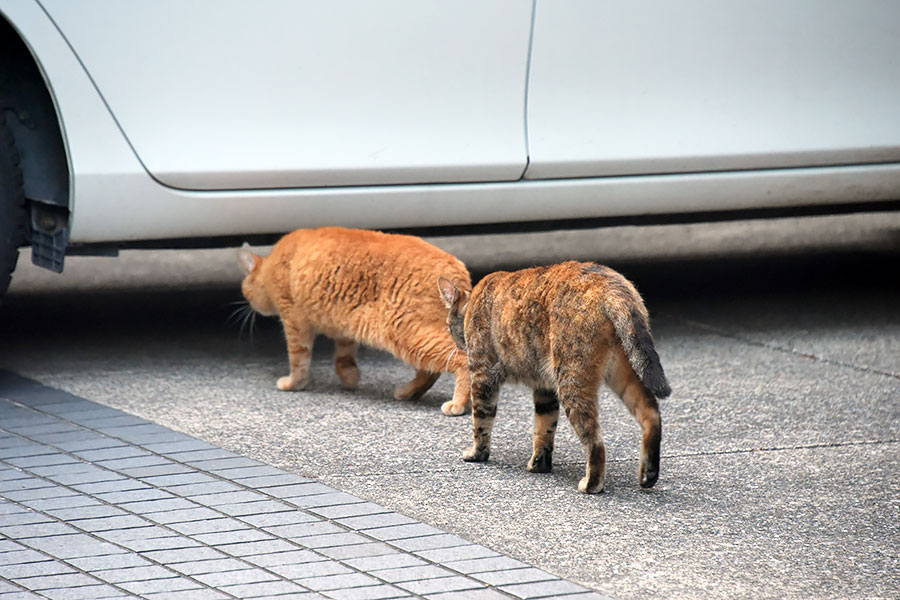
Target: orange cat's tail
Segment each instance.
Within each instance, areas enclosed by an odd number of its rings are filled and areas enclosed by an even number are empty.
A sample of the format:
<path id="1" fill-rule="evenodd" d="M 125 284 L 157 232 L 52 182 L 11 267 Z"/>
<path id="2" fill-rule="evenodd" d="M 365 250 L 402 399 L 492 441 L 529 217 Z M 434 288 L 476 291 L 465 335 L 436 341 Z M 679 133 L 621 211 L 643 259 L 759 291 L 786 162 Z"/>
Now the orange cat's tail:
<path id="1" fill-rule="evenodd" d="M 603 312 L 612 323 L 630 364 L 640 380 L 657 398 L 666 398 L 672 393 L 659 358 L 650 329 L 647 311 L 639 294 L 632 284 L 617 272 L 601 265 L 591 265 L 587 270 L 605 277 L 607 290 L 607 301 L 603 305 Z"/>

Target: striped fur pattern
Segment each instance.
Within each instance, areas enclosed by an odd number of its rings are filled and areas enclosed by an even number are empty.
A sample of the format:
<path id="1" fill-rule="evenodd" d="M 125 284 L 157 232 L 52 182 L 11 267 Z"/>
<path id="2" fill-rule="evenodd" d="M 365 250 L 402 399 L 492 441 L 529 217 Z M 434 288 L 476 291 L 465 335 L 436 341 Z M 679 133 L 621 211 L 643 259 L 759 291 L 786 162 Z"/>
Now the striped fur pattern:
<path id="1" fill-rule="evenodd" d="M 552 266 L 493 273 L 481 280 L 470 293 L 446 280 L 439 281 L 439 291 L 448 310 L 447 325 L 455 341 L 468 355 L 472 401 L 474 444 L 463 455 L 465 461 L 486 461 L 489 456 L 493 423 L 496 413 L 499 389 L 504 382 L 519 382 L 534 388 L 533 454 L 527 468 L 533 472 L 550 472 L 560 404 L 584 446 L 587 458 L 586 474 L 579 484 L 580 491 L 594 494 L 604 489 L 605 451 L 598 420 L 597 392 L 604 381 L 621 399 L 642 428 L 643 435 L 638 477 L 641 487 L 651 488 L 658 480 L 661 436 L 661 421 L 657 399 L 670 395 L 670 389 L 652 339 L 647 311 L 635 287 L 618 272 L 601 265 L 571 261 Z"/>
<path id="2" fill-rule="evenodd" d="M 335 369 L 342 384 L 350 389 L 356 387 L 360 374 L 356 359 L 357 345 L 361 343 L 387 351 L 416 368 L 414 380 L 394 387 L 394 397 L 398 399 L 418 399 L 429 389 L 443 372 L 453 372 L 456 377 L 454 397 L 442 405 L 443 414 L 456 415 L 464 413 L 469 403 L 469 384 L 465 352 L 458 349 L 445 326 L 446 311 L 433 291 L 439 278 L 446 278 L 462 289 L 471 289 L 470 275 L 463 263 L 451 255 L 417 237 L 335 227 L 297 230 L 283 237 L 266 258 L 255 255 L 246 244 L 239 252 L 239 260 L 245 272 L 241 290 L 252 308 L 263 315 L 279 317 L 284 328 L 291 372 L 276 382 L 279 390 L 300 390 L 307 385 L 313 342 L 318 333 L 335 339 Z"/>

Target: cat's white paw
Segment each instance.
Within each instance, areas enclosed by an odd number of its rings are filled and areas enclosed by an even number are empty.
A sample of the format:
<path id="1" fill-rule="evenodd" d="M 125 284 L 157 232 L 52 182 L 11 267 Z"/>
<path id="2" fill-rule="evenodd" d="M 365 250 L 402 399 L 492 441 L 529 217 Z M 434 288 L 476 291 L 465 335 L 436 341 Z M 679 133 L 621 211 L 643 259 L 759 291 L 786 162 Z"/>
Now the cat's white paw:
<path id="1" fill-rule="evenodd" d="M 466 462 L 486 462 L 489 457 L 489 451 L 474 446 L 464 451 L 462 458 Z"/>
<path id="2" fill-rule="evenodd" d="M 451 400 L 443 403 L 441 407 L 441 410 L 444 415 L 451 416 L 458 416 L 463 415 L 466 411 L 466 405 L 462 405 L 458 404 Z"/>
<path id="3" fill-rule="evenodd" d="M 579 491 L 584 493 L 591 494 L 599 493 L 603 492 L 604 487 L 604 483 L 602 479 L 589 488 L 590 481 L 588 476 L 586 476 L 579 481 L 578 487 Z"/>
<path id="4" fill-rule="evenodd" d="M 290 376 L 285 376 L 278 379 L 277 383 L 277 387 L 279 390 L 286 391 L 301 390 L 306 386 L 308 379 L 296 380 Z"/>

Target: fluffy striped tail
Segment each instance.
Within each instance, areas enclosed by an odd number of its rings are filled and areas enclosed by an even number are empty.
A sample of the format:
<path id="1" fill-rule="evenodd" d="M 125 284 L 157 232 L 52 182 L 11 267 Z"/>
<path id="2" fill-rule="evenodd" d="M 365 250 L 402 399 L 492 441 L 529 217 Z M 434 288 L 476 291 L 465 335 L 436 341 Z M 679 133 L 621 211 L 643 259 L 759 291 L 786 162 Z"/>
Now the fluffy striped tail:
<path id="1" fill-rule="evenodd" d="M 610 293 L 609 301 L 603 304 L 603 312 L 612 323 L 631 366 L 645 387 L 658 398 L 666 398 L 672 393 L 659 358 L 650 329 L 648 316 L 642 300 L 634 286 L 625 278 L 611 269 L 598 265 L 589 268 L 590 271 L 604 276 Z"/>

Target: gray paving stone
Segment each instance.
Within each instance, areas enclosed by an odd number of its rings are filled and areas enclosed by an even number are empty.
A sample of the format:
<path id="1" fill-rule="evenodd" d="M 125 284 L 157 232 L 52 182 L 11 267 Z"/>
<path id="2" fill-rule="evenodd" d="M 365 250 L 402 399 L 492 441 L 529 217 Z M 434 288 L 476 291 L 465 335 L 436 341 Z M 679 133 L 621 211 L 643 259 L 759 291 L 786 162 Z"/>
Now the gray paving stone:
<path id="1" fill-rule="evenodd" d="M 83 415 L 79 421 L 85 421 L 89 422 L 92 429 L 103 432 L 116 437 L 125 438 L 123 435 L 115 435 L 118 433 L 129 433 L 133 428 L 138 429 L 142 426 L 147 425 L 148 422 L 138 417 L 121 413 L 111 415 L 98 418 L 96 414 L 87 415 Z"/>
<path id="2" fill-rule="evenodd" d="M 68 486 L 81 485 L 92 483 L 114 481 L 122 481 L 126 479 L 123 475 L 115 472 L 102 469 L 93 469 L 89 471 L 85 470 L 77 472 L 72 472 L 62 473 L 55 475 L 47 475 L 47 477 L 60 484 Z"/>
<path id="3" fill-rule="evenodd" d="M 52 600 L 103 600 L 114 597 L 121 596 L 121 591 L 115 588 L 105 584 L 94 585 L 78 587 L 60 588 L 49 590 L 41 590 L 41 595 Z"/>
<path id="4" fill-rule="evenodd" d="M 228 558 L 225 554 L 211 548 L 202 547 L 198 548 L 191 548 L 172 550 L 149 551 L 144 553 L 144 557 L 169 566 L 182 562 L 191 562 L 210 559 Z"/>
<path id="5" fill-rule="evenodd" d="M 398 583 L 419 580 L 449 577 L 454 576 L 459 574 L 439 566 L 427 565 L 402 567 L 380 570 L 373 575 L 390 583 Z"/>
<path id="6" fill-rule="evenodd" d="M 122 492 L 153 489 L 147 485 L 135 479 L 120 479 L 109 481 L 71 485 L 72 488 L 84 494 L 97 495 L 107 493 Z"/>
<path id="7" fill-rule="evenodd" d="M 32 467 L 28 469 L 29 472 L 40 477 L 49 478 L 61 475 L 76 473 L 83 473 L 90 472 L 98 468 L 84 461 L 75 461 L 67 463 Z"/>
<path id="8" fill-rule="evenodd" d="M 0 493 L 5 493 L 5 492 L 40 488 L 51 487 L 56 484 L 40 478 L 27 476 L 19 479 L 8 479 L 0 482 Z"/>
<path id="9" fill-rule="evenodd" d="M 466 540 L 454 535 L 445 533 L 404 539 L 392 540 L 390 544 L 407 551 L 414 552 L 418 552 L 426 550 L 459 546 L 469 544 Z"/>
<path id="10" fill-rule="evenodd" d="M 293 594 L 301 594 L 307 590 L 294 583 L 286 581 L 274 581 L 270 582 L 263 582 L 221 587 L 221 590 L 237 597 L 246 599 Z M 298 596 L 305 599 L 308 596 Z"/>
<path id="11" fill-rule="evenodd" d="M 118 541 L 119 544 L 136 552 L 143 552 L 165 550 L 170 550 L 189 549 L 201 547 L 200 543 L 190 538 L 183 536 L 170 536 L 168 537 L 142 538 Z"/>
<path id="12" fill-rule="evenodd" d="M 4 588 L 5 590 L 7 585 L 9 589 L 19 590 L 10 584 L 0 581 L 0 600 L 46 600 L 45 596 L 39 596 L 35 593 L 22 590 L 18 591 L 9 591 L 4 593 Z"/>
<path id="13" fill-rule="evenodd" d="M 216 446 L 184 435 L 180 435 L 177 440 L 161 442 L 152 442 L 143 444 L 144 448 L 155 453 L 166 455 L 194 451 L 216 449 Z"/>
<path id="14" fill-rule="evenodd" d="M 35 456 L 9 458 L 6 462 L 20 468 L 27 469 L 32 469 L 36 467 L 70 465 L 78 463 L 83 464 L 77 458 L 60 453 L 54 454 L 46 454 Z"/>
<path id="15" fill-rule="evenodd" d="M 355 572 L 353 570 L 335 561 L 325 560 L 327 561 L 308 562 L 300 564 L 296 564 L 269 566 L 268 569 L 287 579 L 296 580 L 305 578 L 318 577 L 329 575 L 347 574 Z"/>
<path id="16" fill-rule="evenodd" d="M 161 592 L 147 594 L 141 597 L 148 600 L 223 600 L 231 597 L 221 592 L 207 588 L 198 588 L 188 590 Z"/>
<path id="17" fill-rule="evenodd" d="M 558 580 L 504 586 L 497 588 L 518 598 L 525 599 L 537 598 L 555 595 L 573 594 L 581 592 L 590 592 L 585 588 L 572 582 L 556 579 Z"/>
<path id="18" fill-rule="evenodd" d="M 213 481 L 211 482 L 173 486 L 167 486 L 166 489 L 172 493 L 185 497 L 190 498 L 201 496 L 205 497 L 212 494 L 217 494 L 227 492 L 233 492 L 242 491 L 242 488 L 232 483 L 223 481 Z"/>
<path id="19" fill-rule="evenodd" d="M 474 578 L 497 587 L 506 585 L 530 583 L 558 579 L 558 577 L 536 568 L 530 567 L 514 569 L 494 571 L 479 573 L 471 575 Z"/>
<path id="20" fill-rule="evenodd" d="M 19 445 L 11 446 L 4 448 L 0 448 L 0 459 L 8 459 L 17 457 L 34 456 L 44 454 L 52 454 L 56 452 L 54 449 L 30 442 Z"/>
<path id="21" fill-rule="evenodd" d="M 0 534 L 4 535 L 12 539 L 33 538 L 52 536 L 56 536 L 77 533 L 76 529 L 60 521 L 51 522 L 35 523 L 18 526 L 10 526 L 0 527 Z"/>
<path id="22" fill-rule="evenodd" d="M 466 545 L 435 549 L 416 552 L 417 555 L 427 560 L 441 564 L 448 563 L 452 561 L 465 560 L 488 557 L 495 557 L 500 555 L 498 553 L 479 545 L 467 544 Z"/>
<path id="23" fill-rule="evenodd" d="M 125 443 L 119 440 L 103 436 L 99 434 L 91 434 L 83 439 L 75 439 L 68 441 L 55 442 L 54 445 L 65 451 L 72 452 L 117 447 L 121 448 L 128 447 Z"/>
<path id="24" fill-rule="evenodd" d="M 395 549 L 383 543 L 377 542 L 369 542 L 367 543 L 321 548 L 316 551 L 331 558 L 342 560 L 346 559 L 386 555 L 396 553 Z"/>
<path id="25" fill-rule="evenodd" d="M 244 529 L 193 535 L 193 538 L 205 544 L 214 546 L 244 542 L 251 542 L 263 540 L 274 540 L 275 537 L 255 529 L 249 528 Z"/>
<path id="26" fill-rule="evenodd" d="M 122 551 L 121 553 L 101 556 L 85 557 L 76 557 L 67 559 L 67 562 L 82 570 L 90 572 L 114 569 L 123 569 L 131 567 L 151 566 L 151 562 L 133 553 Z"/>
<path id="27" fill-rule="evenodd" d="M 448 567 L 465 574 L 526 568 L 530 565 L 506 556 L 493 556 L 495 557 L 479 558 L 467 560 L 449 561 L 443 564 Z"/>
<path id="28" fill-rule="evenodd" d="M 390 513 L 384 513 L 367 515 L 336 519 L 338 523 L 352 529 L 361 530 L 416 523 L 416 521 L 398 513 L 388 512 Z"/>
<path id="29" fill-rule="evenodd" d="M 143 477 L 144 482 L 157 487 L 165 487 L 218 481 L 216 478 L 198 471 L 190 471 L 192 472 L 178 474 Z"/>
<path id="30" fill-rule="evenodd" d="M 196 508 L 198 505 L 191 501 L 181 498 L 174 497 L 121 503 L 117 505 L 126 510 L 140 514 L 160 512 L 166 512 L 184 509 Z"/>
<path id="31" fill-rule="evenodd" d="M 116 554 L 122 552 L 119 548 L 109 543 L 101 541 L 86 534 L 72 534 L 66 535 L 34 538 L 19 540 L 23 544 L 46 553 L 57 558 L 65 559 L 92 556 L 99 556 L 111 554 Z"/>
<path id="32" fill-rule="evenodd" d="M 269 581 L 277 581 L 278 577 L 266 571 L 259 569 L 247 568 L 247 569 L 195 575 L 194 578 L 213 588 L 218 588 L 231 585 L 245 584 Z"/>
<path id="33" fill-rule="evenodd" d="M 38 500 L 42 500 L 72 496 L 77 494 L 73 491 L 67 488 L 56 485 L 53 486 L 5 492 L 4 496 L 9 500 L 20 502 L 32 507 L 31 501 Z"/>
<path id="34" fill-rule="evenodd" d="M 231 458 L 217 458 L 202 460 L 186 461 L 194 467 L 205 471 L 214 472 L 227 469 L 256 467 L 264 464 L 263 463 L 246 457 L 235 456 Z"/>
<path id="35" fill-rule="evenodd" d="M 367 586 L 335 590 L 327 592 L 328 596 L 335 600 L 381 600 L 403 598 L 411 598 L 406 592 L 390 585 L 384 584 L 379 585 Z"/>
<path id="36" fill-rule="evenodd" d="M 151 476 L 193 472 L 195 470 L 179 463 L 169 461 L 155 465 L 137 467 L 119 468 L 118 471 L 130 477 L 144 477 Z"/>
<path id="37" fill-rule="evenodd" d="M 435 579 L 427 579 L 398 583 L 397 586 L 408 591 L 421 595 L 476 589 L 485 587 L 483 583 L 461 576 L 454 576 Z"/>
<path id="38" fill-rule="evenodd" d="M 169 537 L 174 534 L 167 529 L 148 523 L 145 526 L 98 532 L 94 533 L 97 537 L 116 543 L 128 541 L 154 538 Z"/>
<path id="39" fill-rule="evenodd" d="M 509 596 L 492 589 L 478 589 L 455 592 L 432 594 L 425 596 L 426 600 L 509 600 Z"/>
<path id="40" fill-rule="evenodd" d="M 46 560 L 39 562 L 32 562 L 0 566 L 0 578 L 9 579 L 13 579 L 73 573 L 74 569 L 62 562 L 53 560 Z"/>
<path id="41" fill-rule="evenodd" d="M 258 489 L 264 487 L 293 485 L 309 483 L 312 483 L 312 480 L 296 475 L 285 473 L 264 475 L 260 476 L 244 477 L 237 478 L 229 475 L 231 470 L 218 472 L 221 476 L 226 477 L 244 486 L 254 489 Z"/>
<path id="42" fill-rule="evenodd" d="M 128 513 L 112 506 L 103 504 L 92 505 L 70 508 L 62 508 L 49 510 L 46 512 L 56 518 L 65 521 L 72 521 L 80 519 L 89 519 L 105 517 L 120 516 Z"/>
<path id="43" fill-rule="evenodd" d="M 425 561 L 413 555 L 394 551 L 393 553 L 384 555 L 345 559 L 343 562 L 361 571 L 368 572 L 378 575 L 375 571 L 427 565 Z"/>
<path id="44" fill-rule="evenodd" d="M 48 511 L 58 509 L 83 507 L 100 505 L 100 502 L 88 496 L 72 492 L 67 495 L 36 499 L 24 500 L 21 503 L 32 509 L 42 511 Z"/>
<path id="45" fill-rule="evenodd" d="M 173 465 L 178 464 L 163 457 L 146 452 L 136 448 L 133 449 L 143 454 L 128 456 L 115 456 L 116 452 L 125 449 L 132 449 L 133 447 L 127 446 L 121 449 L 117 448 L 102 451 L 111 454 L 110 458 L 97 462 L 97 464 L 109 469 L 116 471 L 123 472 L 130 469 L 164 465 Z"/>
<path id="46" fill-rule="evenodd" d="M 267 568 L 286 565 L 295 565 L 321 561 L 329 561 L 327 557 L 309 550 L 294 549 L 288 551 L 266 554 L 254 555 L 243 557 L 245 561 Z"/>
<path id="47" fill-rule="evenodd" d="M 146 566 L 140 566 L 96 571 L 92 571 L 91 575 L 109 583 L 130 582 L 142 581 L 154 579 L 165 579 L 179 575 L 171 570 L 157 565 L 148 565 Z"/>
<path id="48" fill-rule="evenodd" d="M 268 532 L 274 535 L 288 539 L 301 538 L 326 534 L 343 533 L 347 533 L 347 530 L 335 524 L 325 521 L 314 521 L 316 522 L 298 523 L 272 526 L 263 528 Z"/>
<path id="49" fill-rule="evenodd" d="M 190 501 L 203 505 L 213 507 L 224 505 L 232 505 L 264 500 L 267 497 L 253 491 L 245 490 L 240 491 L 217 493 L 192 496 Z"/>
<path id="50" fill-rule="evenodd" d="M 270 486 L 259 488 L 259 492 L 279 498 L 286 498 L 336 493 L 338 491 L 333 488 L 319 483 L 312 482 L 308 483 L 300 483 L 288 485 Z"/>
<path id="51" fill-rule="evenodd" d="M 206 469 L 220 476 L 236 481 L 241 481 L 246 478 L 265 477 L 271 476 L 278 477 L 288 474 L 279 469 L 259 463 L 260 466 L 226 467 L 206 468 Z"/>
<path id="52" fill-rule="evenodd" d="M 147 519 L 158 523 L 165 524 L 181 523 L 209 519 L 215 519 L 223 517 L 220 513 L 206 507 L 199 507 L 152 513 L 142 515 Z"/>
<path id="53" fill-rule="evenodd" d="M 49 589 L 95 585 L 99 583 L 96 578 L 80 573 L 68 573 L 66 574 L 39 576 L 14 579 L 17 584 L 27 589 L 34 591 Z"/>
<path id="54" fill-rule="evenodd" d="M 171 569 L 187 575 L 197 575 L 239 570 L 247 568 L 247 565 L 243 562 L 233 558 L 220 558 L 222 559 L 202 560 L 173 564 L 168 567 Z"/>
<path id="55" fill-rule="evenodd" d="M 214 448 L 209 450 L 199 450 L 183 452 L 165 453 L 168 458 L 191 465 L 195 463 L 218 459 L 241 458 L 235 454 L 224 450 Z"/>
<path id="56" fill-rule="evenodd" d="M 329 493 L 306 496 L 284 498 L 283 500 L 301 508 L 315 508 L 340 505 L 360 503 L 364 502 L 362 499 L 342 492 Z"/>
<path id="57" fill-rule="evenodd" d="M 133 515 L 126 514 L 120 515 L 89 519 L 71 520 L 72 525 L 86 531 L 93 532 L 99 532 L 120 529 L 142 527 L 150 525 L 148 521 Z"/>
<path id="58" fill-rule="evenodd" d="M 0 554 L 0 566 L 13 565 L 46 561 L 48 557 L 41 553 L 32 549 L 23 549 L 21 550 L 8 551 Z"/>
<path id="59" fill-rule="evenodd" d="M 111 504 L 118 505 L 129 503 L 147 501 L 170 498 L 175 498 L 175 496 L 164 491 L 153 488 L 146 488 L 124 491 L 114 491 L 103 493 L 95 493 L 98 499 Z"/>
<path id="60" fill-rule="evenodd" d="M 365 533 L 373 538 L 384 541 L 390 541 L 411 538 L 421 538 L 438 534 L 445 534 L 442 530 L 436 528 L 422 523 L 409 524 L 367 529 Z"/>
<path id="61" fill-rule="evenodd" d="M 48 523 L 54 522 L 54 519 L 43 514 L 33 511 L 27 511 L 25 512 L 11 513 L 0 515 L 0 528 L 35 524 Z"/>
<path id="62" fill-rule="evenodd" d="M 293 509 L 282 512 L 265 513 L 261 514 L 240 516 L 239 519 L 254 526 L 262 528 L 300 523 L 320 521 L 320 519 L 313 515 Z"/>
<path id="63" fill-rule="evenodd" d="M 270 513 L 282 512 L 295 509 L 287 504 L 273 500 L 256 501 L 217 506 L 217 510 L 229 515 L 243 517 L 243 516 Z"/>
<path id="64" fill-rule="evenodd" d="M 269 540 L 220 545 L 215 548 L 231 555 L 240 557 L 266 553 L 275 552 L 281 552 L 298 549 L 294 545 L 282 540 L 273 539 Z"/>
<path id="65" fill-rule="evenodd" d="M 177 523 L 169 523 L 168 527 L 185 535 L 191 535 L 207 533 L 226 532 L 241 530 L 249 528 L 248 524 L 239 520 L 227 517 L 222 517 Z"/>
<path id="66" fill-rule="evenodd" d="M 120 587 L 138 595 L 144 595 L 156 592 L 167 592 L 183 590 L 190 590 L 202 588 L 197 583 L 186 577 L 172 577 L 164 579 L 155 579 L 142 581 L 128 582 L 123 582 L 116 584 Z"/>
<path id="67" fill-rule="evenodd" d="M 324 549 L 339 546 L 343 546 L 358 545 L 370 541 L 363 536 L 355 533 L 334 533 L 332 534 L 315 535 L 306 537 L 292 538 L 293 541 L 307 548 L 320 549 Z"/>
<path id="68" fill-rule="evenodd" d="M 124 445 L 111 448 L 87 449 L 78 451 L 72 453 L 83 459 L 98 464 L 107 468 L 115 468 L 105 463 L 112 462 L 116 460 L 124 460 L 136 458 L 160 458 L 142 449 L 132 446 Z"/>
<path id="69" fill-rule="evenodd" d="M 379 585 L 381 582 L 370 576 L 360 573 L 347 573 L 349 574 L 329 575 L 296 579 L 297 583 L 316 591 L 327 591 L 355 587 L 374 585 Z"/>

